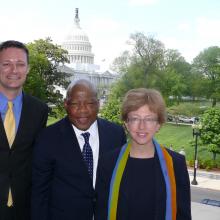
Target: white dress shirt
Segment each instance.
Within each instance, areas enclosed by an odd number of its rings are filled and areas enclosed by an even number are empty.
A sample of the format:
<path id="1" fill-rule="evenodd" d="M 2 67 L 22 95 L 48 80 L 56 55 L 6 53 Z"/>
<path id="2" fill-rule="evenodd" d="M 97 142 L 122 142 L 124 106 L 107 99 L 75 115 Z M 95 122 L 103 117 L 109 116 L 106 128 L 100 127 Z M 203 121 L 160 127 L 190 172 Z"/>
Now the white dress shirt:
<path id="1" fill-rule="evenodd" d="M 88 130 L 84 131 L 80 130 L 73 125 L 72 125 L 76 135 L 81 151 L 82 152 L 85 141 L 82 135 L 81 134 L 86 132 L 90 132 L 89 143 L 92 149 L 93 155 L 93 186 L 95 189 L 96 175 L 98 162 L 99 152 L 99 138 L 97 122 L 96 120 L 90 127 Z"/>

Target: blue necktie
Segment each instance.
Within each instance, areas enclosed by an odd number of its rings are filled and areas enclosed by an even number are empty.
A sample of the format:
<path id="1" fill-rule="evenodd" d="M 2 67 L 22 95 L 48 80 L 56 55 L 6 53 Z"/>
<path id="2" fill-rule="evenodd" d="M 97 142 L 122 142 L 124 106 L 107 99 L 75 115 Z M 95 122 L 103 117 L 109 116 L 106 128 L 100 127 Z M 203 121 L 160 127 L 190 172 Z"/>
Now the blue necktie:
<path id="1" fill-rule="evenodd" d="M 80 134 L 84 137 L 85 143 L 83 147 L 82 155 L 85 162 L 87 166 L 88 170 L 88 172 L 92 180 L 93 180 L 93 153 L 91 147 L 89 143 L 89 138 L 90 134 L 89 132 L 85 132 L 85 133 Z"/>

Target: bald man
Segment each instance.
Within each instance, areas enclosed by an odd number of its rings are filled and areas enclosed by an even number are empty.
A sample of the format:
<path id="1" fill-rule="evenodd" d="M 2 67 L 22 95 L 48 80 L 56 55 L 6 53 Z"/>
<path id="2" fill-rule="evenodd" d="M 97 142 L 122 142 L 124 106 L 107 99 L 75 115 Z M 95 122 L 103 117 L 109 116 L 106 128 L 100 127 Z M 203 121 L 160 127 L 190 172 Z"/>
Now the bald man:
<path id="1" fill-rule="evenodd" d="M 79 80 L 69 85 L 64 103 L 67 114 L 67 116 L 58 122 L 46 128 L 40 136 L 35 146 L 33 165 L 33 178 L 32 201 L 32 220 L 92 220 L 94 212 L 95 196 L 94 188 L 96 180 L 96 172 L 99 156 L 107 152 L 123 145 L 126 141 L 124 129 L 120 126 L 97 117 L 99 109 L 99 102 L 96 89 L 88 80 Z"/>

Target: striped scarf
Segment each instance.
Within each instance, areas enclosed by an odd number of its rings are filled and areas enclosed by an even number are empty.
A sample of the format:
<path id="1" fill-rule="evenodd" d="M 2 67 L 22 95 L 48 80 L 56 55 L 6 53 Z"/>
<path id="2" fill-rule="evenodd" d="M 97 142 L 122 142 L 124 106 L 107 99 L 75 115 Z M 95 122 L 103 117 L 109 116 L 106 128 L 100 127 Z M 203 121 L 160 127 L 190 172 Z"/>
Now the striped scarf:
<path id="1" fill-rule="evenodd" d="M 172 158 L 164 147 L 156 142 L 156 140 L 153 140 L 154 145 L 159 159 L 160 165 L 163 175 L 165 181 L 166 191 L 166 213 L 165 220 L 176 220 L 176 186 L 175 177 Z M 108 204 L 108 220 L 116 220 L 117 214 L 118 199 L 119 195 L 120 185 L 124 170 L 129 156 L 130 150 L 130 143 L 128 143 L 123 146 L 118 157 L 112 176 L 110 186 L 110 190 Z"/>

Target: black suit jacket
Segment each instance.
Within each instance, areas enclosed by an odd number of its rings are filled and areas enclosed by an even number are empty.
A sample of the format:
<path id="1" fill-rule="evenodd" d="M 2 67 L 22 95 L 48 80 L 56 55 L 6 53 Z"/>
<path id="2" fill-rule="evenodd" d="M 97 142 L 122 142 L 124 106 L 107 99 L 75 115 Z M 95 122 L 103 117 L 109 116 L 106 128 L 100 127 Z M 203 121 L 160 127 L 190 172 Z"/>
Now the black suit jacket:
<path id="1" fill-rule="evenodd" d="M 32 220 L 92 220 L 95 196 L 93 185 L 85 164 L 83 160 L 81 151 L 73 128 L 68 118 L 66 117 L 43 131 L 38 140 L 35 147 L 33 165 L 33 177 L 32 200 Z M 122 127 L 102 119 L 98 119 L 99 143 L 99 154 L 102 154 L 113 149 L 121 146 L 125 143 L 126 139 L 124 131 Z"/>
<path id="2" fill-rule="evenodd" d="M 100 158 L 99 164 L 97 172 L 97 179 L 96 186 L 97 198 L 95 220 L 107 220 L 108 200 L 110 183 L 112 175 L 120 150 L 121 149 L 116 149 Z M 191 220 L 191 208 L 190 189 L 190 185 L 188 172 L 186 166 L 185 157 L 182 155 L 173 151 L 167 149 L 173 160 L 174 169 L 176 182 L 177 200 L 177 213 L 176 220 Z M 165 184 L 162 172 L 160 166 L 158 158 L 156 154 L 155 173 L 155 185 L 156 189 L 155 196 L 155 201 L 156 215 L 154 220 L 164 220 L 166 205 L 166 195 Z M 122 212 L 119 220 L 125 220 L 129 219 L 129 201 L 125 199 L 122 200 L 127 204 L 118 204 Z M 125 197 L 128 198 L 129 194 Z M 148 177 L 151 178 L 151 176 Z"/>
<path id="3" fill-rule="evenodd" d="M 47 119 L 48 109 L 47 105 L 35 98 L 25 94 L 23 94 L 23 103 L 22 107 L 20 120 L 18 128 L 14 142 L 10 148 L 8 143 L 2 119 L 0 119 L 0 214 L 1 212 L 1 208 L 7 204 L 9 188 L 10 186 L 11 188 L 13 199 L 13 205 L 15 209 L 16 216 L 16 220 L 30 220 L 30 200 L 31 176 L 32 154 L 33 145 L 35 138 L 38 134 L 41 129 L 46 126 Z"/>

